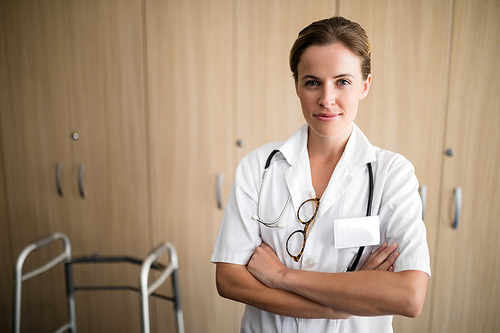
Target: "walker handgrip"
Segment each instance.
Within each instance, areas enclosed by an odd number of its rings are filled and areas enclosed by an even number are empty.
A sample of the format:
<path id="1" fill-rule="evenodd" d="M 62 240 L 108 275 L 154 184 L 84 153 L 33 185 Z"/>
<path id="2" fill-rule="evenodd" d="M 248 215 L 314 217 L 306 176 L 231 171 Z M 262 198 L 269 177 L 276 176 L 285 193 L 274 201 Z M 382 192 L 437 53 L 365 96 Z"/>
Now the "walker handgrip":
<path id="1" fill-rule="evenodd" d="M 19 280 L 25 281 L 50 269 L 56 265 L 70 258 L 71 258 L 71 247 L 70 242 L 68 238 L 65 234 L 61 233 L 54 233 L 46 236 L 37 240 L 33 241 L 26 247 L 23 250 L 19 256 L 16 265 L 16 276 L 18 276 Z M 59 239 L 62 241 L 64 247 L 63 252 L 53 259 L 42 266 L 39 267 L 28 273 L 22 274 L 22 269 L 24 262 L 26 258 L 30 253 L 38 250 L 44 247 L 49 245 Z"/>
<path id="2" fill-rule="evenodd" d="M 57 234 L 50 234 L 46 236 L 36 240 L 32 242 L 36 247 L 35 251 L 49 245 L 58 239 Z"/>
<path id="3" fill-rule="evenodd" d="M 156 258 L 154 262 L 168 251 L 170 255 L 171 264 L 172 264 L 174 269 L 178 268 L 177 258 L 175 249 L 172 244 L 171 244 L 167 242 L 166 243 L 162 243 L 160 244 L 150 252 L 150 256 L 154 255 Z"/>
<path id="4" fill-rule="evenodd" d="M 168 250 L 167 244 L 166 243 L 162 243 L 160 244 L 149 253 L 156 256 L 156 258 L 162 257 L 161 256 Z"/>

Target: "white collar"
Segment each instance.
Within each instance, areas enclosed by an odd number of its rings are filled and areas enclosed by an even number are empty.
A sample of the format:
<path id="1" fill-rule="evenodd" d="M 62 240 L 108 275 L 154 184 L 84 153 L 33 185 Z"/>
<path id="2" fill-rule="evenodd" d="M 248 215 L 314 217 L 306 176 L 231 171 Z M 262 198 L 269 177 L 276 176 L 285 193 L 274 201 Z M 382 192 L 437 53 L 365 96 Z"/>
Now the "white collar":
<path id="1" fill-rule="evenodd" d="M 365 165 L 376 160 L 375 149 L 359 128 L 353 123 L 353 129 L 343 154 L 337 165 L 330 181 L 336 185 L 334 187 L 328 186 L 323 195 L 318 218 L 334 204 L 349 186 L 353 178 L 351 174 L 351 170 Z M 285 177 L 295 210 L 305 200 L 309 198 L 309 193 L 312 189 L 312 182 L 310 173 L 304 174 L 304 170 L 310 170 L 309 159 L 307 154 L 308 124 L 303 126 L 286 141 L 282 145 L 279 150 L 291 167 L 285 173 Z"/>
<path id="2" fill-rule="evenodd" d="M 355 123 L 353 123 L 353 128 L 342 157 L 349 171 L 350 170 L 374 161 L 376 160 L 374 148 L 368 139 Z M 302 154 L 307 153 L 307 149 L 308 131 L 309 127 L 306 123 L 286 141 L 283 144 L 279 149 L 289 164 L 292 165 L 297 161 Z"/>

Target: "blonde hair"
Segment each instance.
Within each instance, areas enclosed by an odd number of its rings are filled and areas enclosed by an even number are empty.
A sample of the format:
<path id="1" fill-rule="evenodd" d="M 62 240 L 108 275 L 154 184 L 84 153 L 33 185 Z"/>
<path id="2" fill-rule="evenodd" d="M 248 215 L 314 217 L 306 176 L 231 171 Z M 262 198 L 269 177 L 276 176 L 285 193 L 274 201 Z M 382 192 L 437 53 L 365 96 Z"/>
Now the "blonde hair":
<path id="1" fill-rule="evenodd" d="M 371 45 L 365 30 L 359 24 L 339 16 L 334 17 L 314 22 L 300 31 L 298 36 L 290 51 L 290 68 L 296 82 L 298 79 L 298 66 L 301 56 L 308 47 L 313 46 L 323 46 L 338 43 L 346 47 L 361 59 L 361 70 L 363 79 L 366 80 L 371 71 Z"/>

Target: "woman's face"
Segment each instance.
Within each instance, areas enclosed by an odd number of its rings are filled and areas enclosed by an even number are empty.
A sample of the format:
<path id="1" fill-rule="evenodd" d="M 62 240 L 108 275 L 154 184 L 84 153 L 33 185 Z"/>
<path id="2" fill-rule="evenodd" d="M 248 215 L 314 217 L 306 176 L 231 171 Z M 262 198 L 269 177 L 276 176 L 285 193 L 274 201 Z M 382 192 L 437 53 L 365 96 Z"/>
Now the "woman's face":
<path id="1" fill-rule="evenodd" d="M 322 46 L 312 46 L 306 49 L 302 55 L 298 67 L 298 75 L 296 85 L 297 94 L 300 100 L 304 117 L 310 128 L 309 136 L 314 135 L 325 138 L 332 138 L 342 140 L 347 140 L 352 130 L 352 123 L 356 116 L 359 101 L 367 95 L 371 81 L 371 75 L 364 81 L 361 72 L 361 60 L 347 48 L 339 43 Z"/>

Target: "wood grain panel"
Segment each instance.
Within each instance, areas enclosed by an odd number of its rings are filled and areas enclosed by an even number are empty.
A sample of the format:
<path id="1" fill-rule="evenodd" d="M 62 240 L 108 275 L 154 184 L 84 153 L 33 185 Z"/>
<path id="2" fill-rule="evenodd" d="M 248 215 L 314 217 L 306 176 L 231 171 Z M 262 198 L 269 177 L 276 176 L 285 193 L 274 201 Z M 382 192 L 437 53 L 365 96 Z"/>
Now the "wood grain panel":
<path id="1" fill-rule="evenodd" d="M 147 229 L 146 151 L 145 130 L 141 2 L 136 0 L 122 1 L 64 1 L 67 51 L 68 57 L 67 70 L 70 77 L 70 91 L 71 129 L 79 133 L 79 139 L 71 142 L 75 173 L 80 163 L 85 165 L 84 182 L 86 197 L 82 202 L 81 213 L 90 220 L 99 219 L 93 230 L 88 230 L 84 223 L 79 231 L 84 242 L 74 241 L 76 251 L 125 251 L 136 254 L 147 252 Z M 79 197 L 78 187 L 74 185 L 72 195 Z M 97 232 L 103 237 L 93 237 Z"/>
<path id="2" fill-rule="evenodd" d="M 95 1 L 62 1 L 65 32 L 66 70 L 68 78 L 68 101 L 67 108 L 71 113 L 71 123 L 68 127 L 69 132 L 79 132 L 79 139 L 71 142 L 72 161 L 71 172 L 76 177 L 80 165 L 84 165 L 83 180 L 85 199 L 80 197 L 75 177 L 70 193 L 75 202 L 74 209 L 76 216 L 72 238 L 75 254 L 98 253 L 102 255 L 119 254 L 144 257 L 150 249 L 147 197 L 146 140 L 144 102 L 143 46 L 141 1 L 137 0 Z M 83 331 L 104 331 L 130 332 L 140 330 L 140 315 L 137 294 L 123 292 L 77 293 L 77 317 L 79 329 Z M 132 267 L 107 266 L 82 267 L 74 273 L 76 283 L 99 284 L 137 285 L 139 276 L 137 270 Z"/>
<path id="3" fill-rule="evenodd" d="M 335 15 L 336 1 L 286 1 L 247 0 L 236 2 L 236 37 L 235 41 L 236 53 L 236 104 L 237 116 L 235 120 L 235 134 L 238 139 L 245 141 L 245 147 L 238 149 L 237 161 L 254 149 L 268 142 L 286 140 L 305 123 L 300 107 L 300 103 L 296 95 L 294 81 L 288 62 L 290 50 L 300 30 L 314 21 Z"/>
<path id="4" fill-rule="evenodd" d="M 2 153 L 3 199 L 6 206 L 0 217 L 1 229 L 0 235 L 1 251 L 1 294 L 0 331 L 7 332 L 11 330 L 11 323 L 14 263 L 21 250 L 31 241 L 52 232 L 59 231 L 71 234 L 71 209 L 67 199 L 69 172 L 69 147 L 65 128 L 69 120 L 64 111 L 65 100 L 64 71 L 60 65 L 63 61 L 61 12 L 58 2 L 2 1 L 0 5 L 0 99 L 0 118 Z M 65 321 L 64 285 L 59 271 L 51 271 L 23 285 L 22 328 L 27 331 L 51 331 Z M 60 250 L 52 247 L 34 254 L 27 259 L 25 272 L 44 263 Z M 65 197 L 58 197 L 55 184 L 56 163 L 63 163 L 62 183 Z"/>
<path id="5" fill-rule="evenodd" d="M 500 236 L 498 217 L 500 213 L 500 193 L 497 181 L 500 175 L 500 114 L 499 110 L 500 64 L 497 59 L 500 52 L 498 37 L 500 30 L 500 3 L 494 0 L 486 1 L 473 1 L 457 0 L 455 6 L 453 39 L 446 147 L 455 149 L 455 157 L 445 159 L 441 218 L 440 222 L 436 277 L 433 303 L 432 332 L 498 332 L 500 328 L 500 269 L 498 240 Z M 458 229 L 452 229 L 455 208 L 454 191 L 457 186 L 463 189 L 462 213 Z"/>
<path id="6" fill-rule="evenodd" d="M 233 11 L 232 1 L 160 1 L 146 0 L 149 107 L 149 139 L 151 150 L 151 182 L 152 218 L 154 225 L 154 241 L 168 240 L 176 246 L 179 257 L 179 271 L 186 328 L 186 332 L 232 332 L 234 324 L 232 319 L 233 303 L 219 297 L 215 289 L 215 265 L 209 262 L 223 211 L 218 208 L 215 194 L 217 173 L 224 173 L 225 183 L 223 197 L 227 198 L 233 171 L 232 163 L 233 85 Z M 158 332 L 164 332 L 173 326 L 170 307 L 158 301 Z"/>

